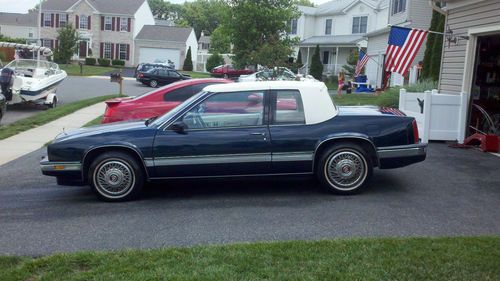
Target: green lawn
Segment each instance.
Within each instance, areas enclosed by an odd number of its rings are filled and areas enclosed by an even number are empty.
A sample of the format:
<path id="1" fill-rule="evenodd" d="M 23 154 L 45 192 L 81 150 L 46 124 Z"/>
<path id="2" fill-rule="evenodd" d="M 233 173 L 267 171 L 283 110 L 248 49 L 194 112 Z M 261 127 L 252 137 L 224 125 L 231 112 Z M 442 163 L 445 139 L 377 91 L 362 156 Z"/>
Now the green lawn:
<path id="1" fill-rule="evenodd" d="M 39 126 L 47 123 L 74 112 L 85 107 L 107 100 L 113 98 L 117 97 L 117 95 L 109 95 L 105 96 L 102 96 L 71 103 L 59 106 L 53 109 L 48 109 L 37 114 L 5 126 L 0 127 L 0 140 L 14 135 L 19 133 Z"/>
<path id="2" fill-rule="evenodd" d="M 334 101 L 337 105 L 343 106 L 366 105 L 373 105 L 398 108 L 399 104 L 399 88 L 391 88 L 377 96 L 370 94 L 356 94 L 354 93 L 350 94 L 346 94 L 345 91 L 341 97 L 337 96 L 336 92 L 332 93 L 331 96 Z"/>
<path id="3" fill-rule="evenodd" d="M 202 72 L 186 71 L 179 71 L 182 73 L 190 75 L 193 78 L 209 78 L 211 77 L 209 73 Z"/>
<path id="4" fill-rule="evenodd" d="M 88 127 L 96 125 L 100 125 L 103 118 L 103 115 L 100 116 L 89 122 L 84 125 L 83 127 Z"/>
<path id="5" fill-rule="evenodd" d="M 292 242 L 257 243 L 216 246 L 200 246 L 189 248 L 172 248 L 153 250 L 127 250 L 112 252 L 87 252 L 55 255 L 35 258 L 25 257 L 0 257 L 0 280 L 6 281 L 25 280 L 192 280 L 390 280 L 500 280 L 500 237 L 462 237 L 460 238 L 393 238 L 330 240 L 311 242 L 296 241 Z"/>
<path id="6" fill-rule="evenodd" d="M 91 66 L 87 65 L 83 65 L 83 74 L 80 74 L 80 66 L 77 64 L 58 64 L 61 69 L 66 71 L 68 75 L 75 76 L 90 76 L 101 75 L 112 71 L 119 70 L 119 68 L 111 67 Z"/>

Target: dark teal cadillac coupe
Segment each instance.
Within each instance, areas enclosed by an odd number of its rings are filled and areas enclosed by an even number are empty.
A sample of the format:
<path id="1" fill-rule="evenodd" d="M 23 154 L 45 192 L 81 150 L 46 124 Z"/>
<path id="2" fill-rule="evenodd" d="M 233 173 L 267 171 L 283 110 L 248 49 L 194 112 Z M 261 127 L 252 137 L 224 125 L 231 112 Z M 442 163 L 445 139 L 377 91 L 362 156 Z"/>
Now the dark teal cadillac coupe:
<path id="1" fill-rule="evenodd" d="M 155 119 L 96 126 L 62 133 L 48 147 L 48 155 L 40 163 L 43 174 L 56 177 L 59 185 L 89 185 L 98 197 L 107 201 L 120 201 L 129 200 L 137 197 L 146 181 L 186 178 L 239 177 L 279 175 L 316 175 L 327 191 L 338 194 L 352 194 L 361 191 L 368 183 L 374 167 L 382 169 L 402 167 L 425 160 L 427 145 L 420 143 L 416 121 L 395 109 L 387 109 L 375 107 L 337 107 L 332 101 L 324 84 L 320 82 L 270 81 L 213 85 L 208 87 L 171 111 Z"/>

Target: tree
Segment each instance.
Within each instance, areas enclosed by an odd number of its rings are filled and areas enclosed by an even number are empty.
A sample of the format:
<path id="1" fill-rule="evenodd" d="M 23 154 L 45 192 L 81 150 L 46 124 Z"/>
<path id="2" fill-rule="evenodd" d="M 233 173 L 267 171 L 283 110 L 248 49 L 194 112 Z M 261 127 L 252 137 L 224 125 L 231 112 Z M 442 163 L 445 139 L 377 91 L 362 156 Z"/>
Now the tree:
<path id="1" fill-rule="evenodd" d="M 315 5 L 312 1 L 308 0 L 296 0 L 295 3 L 295 4 L 303 6 L 315 7 Z"/>
<path id="2" fill-rule="evenodd" d="M 71 24 L 68 24 L 58 30 L 58 34 L 57 39 L 59 43 L 58 49 L 54 51 L 54 60 L 59 63 L 68 63 L 73 55 L 73 54 L 77 52 L 77 44 L 79 39 L 79 35 L 77 31 L 73 27 Z"/>
<path id="3" fill-rule="evenodd" d="M 225 64 L 224 63 L 224 59 L 220 54 L 216 53 L 214 53 L 207 59 L 206 66 L 206 70 L 210 72 L 214 67 Z"/>
<path id="4" fill-rule="evenodd" d="M 323 69 L 323 65 L 320 59 L 320 50 L 319 45 L 317 45 L 313 54 L 311 61 L 310 70 L 309 74 L 313 76 L 315 78 L 319 80 L 322 80 Z"/>
<path id="5" fill-rule="evenodd" d="M 300 48 L 299 49 L 297 56 L 296 62 L 299 68 L 303 66 L 302 60 L 302 56 Z"/>
<path id="6" fill-rule="evenodd" d="M 294 0 L 226 0 L 229 4 L 230 19 L 224 24 L 228 29 L 233 45 L 233 51 L 234 55 L 233 62 L 238 67 L 243 67 L 247 65 L 252 65 L 261 64 L 269 66 L 268 63 L 277 61 L 286 62 L 288 58 L 293 52 L 292 48 L 294 41 L 287 36 L 288 24 L 293 18 L 298 18 L 300 15 L 297 8 L 294 4 Z M 269 59 L 263 56 L 270 54 L 270 50 L 278 52 Z"/>
<path id="7" fill-rule="evenodd" d="M 423 62 L 423 66 L 420 78 L 422 80 L 427 79 L 435 81 L 439 80 L 439 76 L 441 61 L 441 57 L 443 44 L 443 40 L 442 35 L 432 33 L 428 33 L 427 40 L 424 58 Z M 445 16 L 434 10 L 431 21 L 430 30 L 440 32 L 444 31 Z"/>
<path id="8" fill-rule="evenodd" d="M 211 36 L 210 49 L 209 51 L 212 53 L 223 53 L 221 54 L 229 53 L 231 52 L 230 47 L 231 43 L 231 39 L 226 28 L 222 25 L 221 25 L 212 32 L 210 36 Z"/>
<path id="9" fill-rule="evenodd" d="M 343 66 L 346 76 L 351 77 L 349 78 L 354 78 L 355 74 L 355 71 L 359 56 L 359 50 L 356 48 L 352 48 L 354 49 L 351 49 L 349 56 L 347 60 L 347 64 Z"/>
<path id="10" fill-rule="evenodd" d="M 154 17 L 158 19 L 169 20 L 173 22 L 178 25 L 182 23 L 182 19 L 184 10 L 183 5 L 171 3 L 167 1 L 159 0 L 147 0 Z"/>
<path id="11" fill-rule="evenodd" d="M 191 47 L 189 47 L 187 52 L 186 57 L 184 61 L 183 70 L 186 71 L 191 71 L 193 70 L 193 66 L 191 54 Z"/>
<path id="12" fill-rule="evenodd" d="M 229 8 L 228 4 L 224 1 L 220 0 L 198 0 L 191 2 L 186 1 L 183 5 L 182 17 L 186 22 L 190 26 L 194 28 L 197 38 L 200 38 L 201 32 L 203 31 L 211 33 L 221 25 L 226 19 L 229 14 Z"/>

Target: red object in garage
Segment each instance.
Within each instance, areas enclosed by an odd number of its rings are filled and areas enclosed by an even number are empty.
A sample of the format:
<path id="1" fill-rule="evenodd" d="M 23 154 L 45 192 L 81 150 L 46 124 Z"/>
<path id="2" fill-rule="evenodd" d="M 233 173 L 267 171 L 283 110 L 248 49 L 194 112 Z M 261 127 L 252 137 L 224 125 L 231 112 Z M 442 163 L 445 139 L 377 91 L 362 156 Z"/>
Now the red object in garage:
<path id="1" fill-rule="evenodd" d="M 121 121 L 147 119 L 153 117 L 162 115 L 171 110 L 181 103 L 200 91 L 208 85 L 233 82 L 231 80 L 208 78 L 206 79 L 196 79 L 184 80 L 174 83 L 168 85 L 135 98 L 125 97 L 127 98 L 117 98 L 106 101 L 107 106 L 103 118 L 102 123 L 109 123 Z"/>
<path id="2" fill-rule="evenodd" d="M 480 145 L 480 149 L 485 152 L 500 152 L 500 136 L 494 135 L 490 135 L 492 134 L 487 135 L 479 133 L 476 133 L 464 140 L 464 145 L 475 145 L 479 144 Z"/>

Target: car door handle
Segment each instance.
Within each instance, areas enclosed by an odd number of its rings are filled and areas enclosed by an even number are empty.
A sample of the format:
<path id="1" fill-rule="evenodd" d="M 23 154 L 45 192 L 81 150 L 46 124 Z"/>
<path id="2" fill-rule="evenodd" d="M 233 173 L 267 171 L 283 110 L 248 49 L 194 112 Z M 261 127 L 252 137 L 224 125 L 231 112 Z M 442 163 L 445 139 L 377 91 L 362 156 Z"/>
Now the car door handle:
<path id="1" fill-rule="evenodd" d="M 265 133 L 261 132 L 262 133 L 252 132 L 254 133 L 250 133 L 250 135 L 262 136 L 264 137 L 267 135 Z"/>

